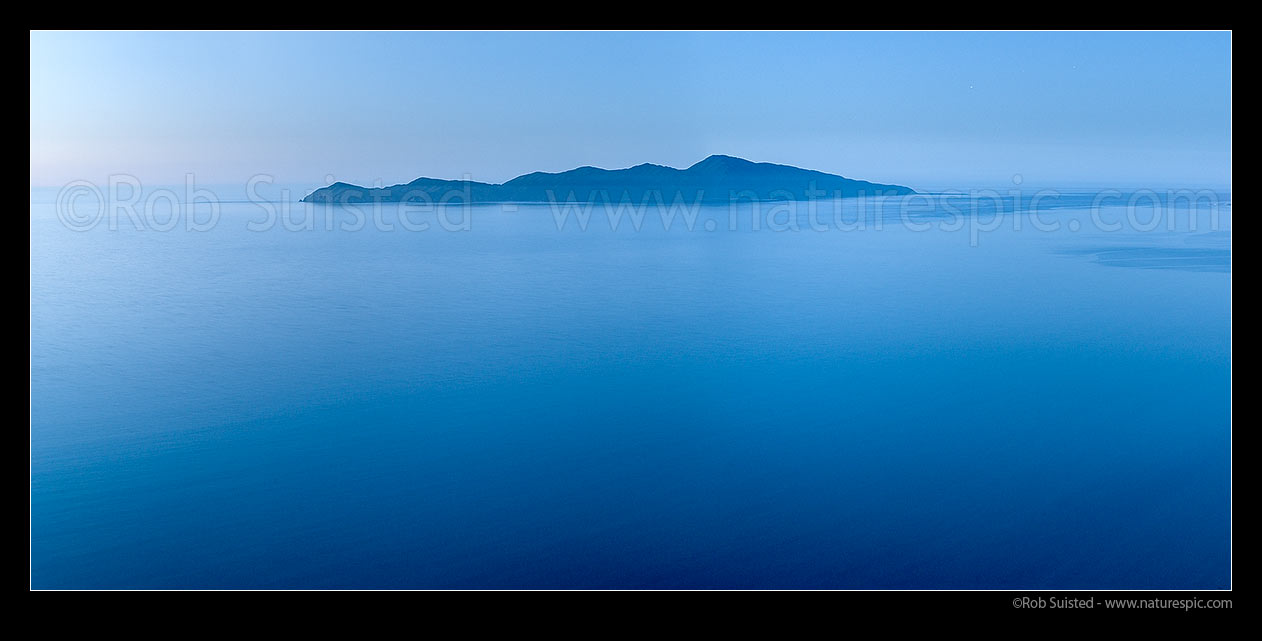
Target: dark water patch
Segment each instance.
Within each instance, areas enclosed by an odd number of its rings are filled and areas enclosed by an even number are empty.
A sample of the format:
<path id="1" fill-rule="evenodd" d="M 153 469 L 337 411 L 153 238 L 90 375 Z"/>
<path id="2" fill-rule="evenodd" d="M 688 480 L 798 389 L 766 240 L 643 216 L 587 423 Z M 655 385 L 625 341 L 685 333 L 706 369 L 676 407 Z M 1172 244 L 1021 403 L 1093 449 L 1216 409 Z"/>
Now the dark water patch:
<path id="1" fill-rule="evenodd" d="M 1103 265 L 1147 269 L 1164 269 L 1188 271 L 1231 273 L 1230 249 L 1199 247 L 1127 247 L 1068 252 L 1080 254 L 1093 254 L 1096 262 Z"/>

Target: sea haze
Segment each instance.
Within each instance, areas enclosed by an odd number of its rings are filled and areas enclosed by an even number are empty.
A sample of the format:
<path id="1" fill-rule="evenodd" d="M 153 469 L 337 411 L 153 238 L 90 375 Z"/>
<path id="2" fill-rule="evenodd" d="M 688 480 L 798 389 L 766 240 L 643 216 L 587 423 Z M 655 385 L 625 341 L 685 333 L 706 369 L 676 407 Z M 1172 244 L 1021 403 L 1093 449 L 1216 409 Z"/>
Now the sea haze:
<path id="1" fill-rule="evenodd" d="M 314 223 L 255 225 L 269 216 L 257 203 L 222 203 L 218 222 L 209 230 L 68 229 L 51 203 L 31 204 L 31 582 L 37 588 L 1221 588 L 1230 586 L 1230 206 L 1176 210 L 1170 224 L 1105 211 L 1121 228 L 1099 226 L 1082 198 L 1039 214 L 1055 230 L 1040 230 L 1020 206 L 964 217 L 933 207 L 847 226 L 753 224 L 726 206 L 701 208 L 697 224 L 664 225 L 653 210 L 637 231 L 625 220 L 614 230 L 599 209 L 584 227 L 545 205 L 472 206 L 444 220 L 445 210 L 414 213 L 414 229 L 340 225 L 357 214 L 339 207 L 291 203 L 291 220 L 317 215 Z"/>

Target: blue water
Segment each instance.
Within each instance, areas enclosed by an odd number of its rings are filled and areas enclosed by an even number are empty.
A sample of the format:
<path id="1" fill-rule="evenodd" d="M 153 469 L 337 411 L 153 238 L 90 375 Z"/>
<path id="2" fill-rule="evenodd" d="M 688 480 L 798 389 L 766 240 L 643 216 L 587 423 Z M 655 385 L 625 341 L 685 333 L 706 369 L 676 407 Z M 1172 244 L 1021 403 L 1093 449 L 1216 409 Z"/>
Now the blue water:
<path id="1" fill-rule="evenodd" d="M 218 223 L 208 231 L 66 228 L 49 202 L 33 197 L 31 208 L 31 582 L 35 588 L 815 588 L 1224 588 L 1230 586 L 1230 207 L 1179 209 L 1154 229 L 1127 219 L 1118 230 L 1094 224 L 1082 200 L 1041 215 L 1060 229 L 1034 230 L 1019 206 L 954 230 L 912 228 L 950 215 L 929 209 L 875 229 L 783 230 L 728 223 L 728 209 L 706 209 L 693 229 L 675 224 L 562 226 L 543 205 L 474 207 L 465 231 L 444 231 L 431 211 L 425 231 L 328 228 L 349 214 L 323 208 L 313 229 L 247 229 L 266 216 L 255 203 L 225 203 Z"/>

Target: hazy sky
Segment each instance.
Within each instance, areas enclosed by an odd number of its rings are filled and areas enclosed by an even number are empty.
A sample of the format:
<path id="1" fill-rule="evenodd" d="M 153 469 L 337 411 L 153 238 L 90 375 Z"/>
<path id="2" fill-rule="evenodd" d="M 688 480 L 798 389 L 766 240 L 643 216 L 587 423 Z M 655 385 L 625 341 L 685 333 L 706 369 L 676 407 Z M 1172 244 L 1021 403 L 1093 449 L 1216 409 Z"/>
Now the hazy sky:
<path id="1" fill-rule="evenodd" d="M 152 183 L 181 182 L 189 171 L 203 184 L 242 183 L 253 174 L 272 174 L 278 182 L 324 184 L 326 175 L 361 184 L 405 182 L 419 176 L 501 181 L 532 170 L 557 171 L 587 164 L 615 169 L 649 161 L 683 168 L 710 154 L 721 153 L 922 188 L 1007 184 L 1019 172 L 1028 184 L 1227 185 L 1230 179 L 1231 34 L 1208 33 L 493 33 L 306 33 L 38 33 L 31 33 L 31 184 L 50 186 L 126 172 Z"/>

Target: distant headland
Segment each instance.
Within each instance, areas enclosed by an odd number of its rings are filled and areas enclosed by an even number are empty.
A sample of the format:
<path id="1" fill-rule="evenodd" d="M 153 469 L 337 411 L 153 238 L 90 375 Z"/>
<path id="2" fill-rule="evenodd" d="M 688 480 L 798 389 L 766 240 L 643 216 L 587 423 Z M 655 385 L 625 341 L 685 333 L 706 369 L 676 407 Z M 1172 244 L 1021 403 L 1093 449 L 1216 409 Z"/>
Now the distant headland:
<path id="1" fill-rule="evenodd" d="M 405 184 L 373 188 L 338 182 L 314 191 L 303 198 L 303 202 L 342 204 L 381 202 L 593 202 L 669 203 L 680 201 L 726 202 L 745 200 L 774 201 L 806 200 L 844 197 L 915 194 L 914 190 L 906 186 L 876 183 L 785 165 L 749 161 L 731 156 L 713 155 L 685 169 L 680 169 L 647 163 L 624 169 L 610 170 L 587 166 L 557 173 L 534 172 L 497 184 L 472 181 L 419 178 Z"/>

